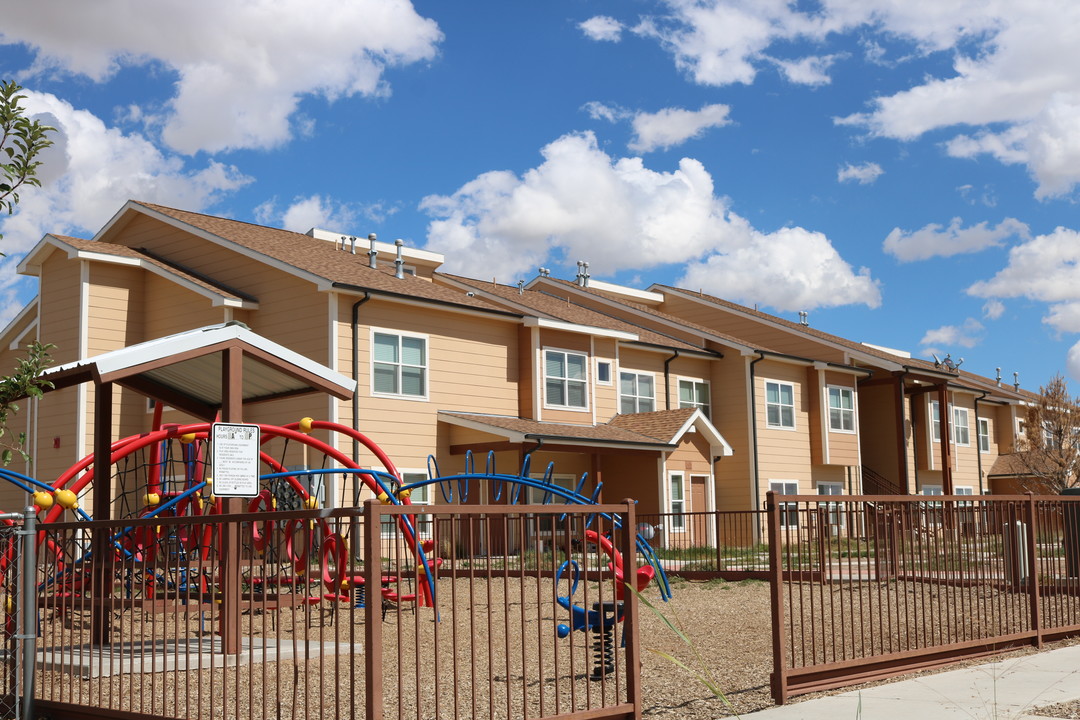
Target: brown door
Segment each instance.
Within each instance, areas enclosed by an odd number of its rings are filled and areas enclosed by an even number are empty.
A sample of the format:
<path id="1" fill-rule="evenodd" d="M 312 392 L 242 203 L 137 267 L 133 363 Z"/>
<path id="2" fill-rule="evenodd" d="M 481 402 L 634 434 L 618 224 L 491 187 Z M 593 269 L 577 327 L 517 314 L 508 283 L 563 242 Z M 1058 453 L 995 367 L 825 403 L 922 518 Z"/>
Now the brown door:
<path id="1" fill-rule="evenodd" d="M 704 515 L 707 509 L 706 490 L 709 476 L 697 475 L 690 475 L 690 512 L 694 514 L 690 515 L 690 541 L 692 545 L 699 546 L 708 545 L 708 516 Z"/>

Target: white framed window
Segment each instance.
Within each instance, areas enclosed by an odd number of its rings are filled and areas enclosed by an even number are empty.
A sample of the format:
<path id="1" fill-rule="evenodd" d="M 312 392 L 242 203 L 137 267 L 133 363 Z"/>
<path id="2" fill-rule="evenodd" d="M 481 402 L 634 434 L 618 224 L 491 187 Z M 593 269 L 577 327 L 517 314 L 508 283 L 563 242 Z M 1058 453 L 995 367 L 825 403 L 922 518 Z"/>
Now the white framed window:
<path id="1" fill-rule="evenodd" d="M 684 475 L 683 473 L 669 473 L 669 504 L 668 512 L 672 513 L 668 523 L 669 529 L 675 532 L 684 532 L 686 520 L 685 515 L 686 509 Z"/>
<path id="2" fill-rule="evenodd" d="M 978 441 L 979 451 L 982 453 L 988 453 L 990 450 L 990 432 L 989 419 L 985 418 L 978 418 Z"/>
<path id="3" fill-rule="evenodd" d="M 425 335 L 408 334 L 372 329 L 372 391 L 373 395 L 419 399 L 427 399 L 428 391 L 428 339 Z"/>
<path id="4" fill-rule="evenodd" d="M 939 402 L 936 400 L 932 400 L 929 405 L 929 409 L 931 433 L 932 440 L 935 442 L 940 442 L 941 432 L 940 423 Z"/>
<path id="5" fill-rule="evenodd" d="M 655 389 L 654 378 L 652 374 L 620 371 L 620 414 L 628 414 L 642 412 L 651 412 L 655 410 Z"/>
<path id="6" fill-rule="evenodd" d="M 613 384 L 612 369 L 612 362 L 609 360 L 598 360 L 596 362 L 596 381 L 597 385 L 611 386 Z"/>
<path id="7" fill-rule="evenodd" d="M 711 419 L 710 394 L 709 382 L 690 379 L 680 379 L 678 383 L 679 403 L 679 408 L 699 408 L 706 417 Z"/>
<path id="8" fill-rule="evenodd" d="M 843 524 L 844 520 L 844 509 L 841 503 L 835 502 L 828 502 L 823 504 L 827 511 L 830 525 L 839 526 Z M 817 484 L 817 491 L 818 495 L 840 495 L 844 494 L 844 487 L 842 482 L 819 482 Z"/>
<path id="9" fill-rule="evenodd" d="M 855 429 L 854 389 L 850 387 L 838 386 L 828 386 L 827 391 L 828 395 L 829 425 L 831 431 L 854 433 Z"/>
<path id="10" fill-rule="evenodd" d="M 942 486 L 938 485 L 924 485 L 922 488 L 922 494 L 929 496 L 939 496 L 943 494 Z"/>
<path id="11" fill-rule="evenodd" d="M 969 412 L 967 408 L 961 408 L 955 407 L 952 409 L 953 425 L 953 439 L 955 444 L 961 446 L 970 446 Z"/>
<path id="12" fill-rule="evenodd" d="M 429 514 L 414 514 L 414 529 L 418 538 L 431 538 L 433 531 L 433 517 Z M 429 484 L 410 489 L 410 498 L 411 505 L 430 505 L 432 495 L 431 490 L 433 486 Z M 429 478 L 427 472 L 422 470 L 399 470 L 403 487 Z M 381 528 L 382 537 L 396 537 L 397 516 L 384 516 Z"/>
<path id="13" fill-rule="evenodd" d="M 765 381 L 766 401 L 766 413 L 767 427 L 773 428 L 790 429 L 795 429 L 794 387 L 792 383 L 773 381 Z"/>
<path id="14" fill-rule="evenodd" d="M 797 528 L 799 524 L 798 504 L 794 503 L 780 503 L 780 523 L 782 528 Z M 769 480 L 769 487 L 770 491 L 782 495 L 797 495 L 799 488 L 797 481 L 779 480 Z"/>
<path id="15" fill-rule="evenodd" d="M 588 357 L 584 354 L 570 351 L 554 349 L 544 349 L 545 396 L 545 407 L 584 410 L 588 408 Z"/>
<path id="16" fill-rule="evenodd" d="M 972 486 L 955 486 L 954 489 L 954 495 L 965 495 L 970 496 L 974 494 Z"/>

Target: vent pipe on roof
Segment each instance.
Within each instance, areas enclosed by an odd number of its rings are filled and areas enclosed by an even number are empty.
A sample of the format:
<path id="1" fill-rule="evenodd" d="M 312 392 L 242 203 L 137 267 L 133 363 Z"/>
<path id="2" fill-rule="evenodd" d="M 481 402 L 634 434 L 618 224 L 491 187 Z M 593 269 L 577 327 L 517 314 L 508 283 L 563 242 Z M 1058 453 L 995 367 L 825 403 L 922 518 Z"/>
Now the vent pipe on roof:
<path id="1" fill-rule="evenodd" d="M 999 387 L 1001 386 L 1002 382 L 1001 368 L 997 366 L 996 371 L 996 386 Z"/>
<path id="2" fill-rule="evenodd" d="M 588 262 L 582 261 L 577 261 L 578 271 L 576 278 L 576 284 L 581 287 L 588 287 L 589 283 Z"/>
<path id="3" fill-rule="evenodd" d="M 524 292 L 524 287 L 525 281 L 523 280 L 519 280 L 517 284 L 518 290 L 518 294 L 523 296 Z"/>
<path id="4" fill-rule="evenodd" d="M 356 255 L 356 248 L 357 238 L 354 236 L 350 236 L 349 241 L 350 239 L 350 250 L 351 254 Z"/>
<path id="5" fill-rule="evenodd" d="M 399 279 L 404 279 L 404 262 L 402 254 L 403 240 L 399 238 L 395 240 L 395 244 L 397 252 L 395 262 L 395 277 Z"/>
<path id="6" fill-rule="evenodd" d="M 799 317 L 799 321 L 801 325 L 805 326 L 809 326 L 808 319 L 808 311 L 799 311 L 798 313 Z"/>
<path id="7" fill-rule="evenodd" d="M 550 269 L 543 267 L 538 267 L 538 273 L 540 277 L 550 277 Z"/>
<path id="8" fill-rule="evenodd" d="M 1019 378 L 1018 380 L 1019 373 L 1014 371 L 1013 376 L 1014 374 L 1014 390 L 1018 391 L 1020 387 Z"/>
<path id="9" fill-rule="evenodd" d="M 339 243 L 337 247 L 339 251 L 344 251 L 348 239 L 346 235 L 341 235 Z"/>
<path id="10" fill-rule="evenodd" d="M 373 269 L 377 268 L 377 260 L 376 239 L 377 237 L 375 233 L 371 233 L 368 235 L 369 245 L 368 257 L 369 259 L 369 267 Z"/>

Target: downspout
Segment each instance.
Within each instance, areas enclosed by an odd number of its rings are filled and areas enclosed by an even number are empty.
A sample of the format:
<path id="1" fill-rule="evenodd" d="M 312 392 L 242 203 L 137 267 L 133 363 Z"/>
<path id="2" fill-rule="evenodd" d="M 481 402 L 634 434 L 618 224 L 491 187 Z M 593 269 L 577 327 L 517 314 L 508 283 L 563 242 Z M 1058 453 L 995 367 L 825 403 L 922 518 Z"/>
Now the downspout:
<path id="1" fill-rule="evenodd" d="M 897 384 L 899 393 L 898 402 L 899 417 L 897 418 L 898 424 L 899 448 L 900 454 L 899 461 L 902 477 L 898 480 L 902 484 L 903 494 L 911 494 L 911 486 L 909 478 L 908 454 L 907 456 L 908 441 L 905 426 L 906 419 L 905 412 L 906 397 L 905 390 L 906 385 L 905 380 L 910 373 L 906 366 L 897 378 Z M 914 435 L 914 416 L 912 407 L 911 423 L 912 429 L 913 450 L 915 457 L 916 490 L 918 488 L 917 475 L 918 471 L 917 452 L 917 444 Z"/>
<path id="2" fill-rule="evenodd" d="M 760 498 L 760 483 L 758 459 L 758 431 L 756 421 L 756 400 L 755 365 L 766 357 L 762 351 L 757 351 L 758 357 L 749 363 L 750 375 L 750 390 L 751 438 L 753 450 L 752 454 L 753 470 L 754 496 L 755 500 L 753 509 L 757 509 L 757 505 Z"/>
<path id="3" fill-rule="evenodd" d="M 975 398 L 974 403 L 974 409 L 976 432 L 976 445 L 977 467 L 979 479 L 979 495 L 984 495 L 983 472 L 982 459 L 981 457 L 982 453 L 980 445 L 979 434 L 980 423 L 979 406 L 980 401 L 985 399 L 990 393 L 983 390 L 980 397 Z"/>
<path id="4" fill-rule="evenodd" d="M 678 349 L 675 349 L 673 355 L 664 361 L 665 402 L 665 409 L 670 411 L 671 407 L 670 380 L 670 363 L 681 356 Z"/>
<path id="5" fill-rule="evenodd" d="M 370 293 L 365 292 L 363 297 L 352 305 L 351 318 L 352 348 L 352 376 L 357 385 L 352 402 L 352 428 L 359 433 L 359 363 L 358 356 L 359 334 L 358 330 L 359 308 L 371 299 Z M 353 438 L 352 459 L 359 466 L 359 440 Z M 354 487 L 359 487 L 354 482 Z"/>

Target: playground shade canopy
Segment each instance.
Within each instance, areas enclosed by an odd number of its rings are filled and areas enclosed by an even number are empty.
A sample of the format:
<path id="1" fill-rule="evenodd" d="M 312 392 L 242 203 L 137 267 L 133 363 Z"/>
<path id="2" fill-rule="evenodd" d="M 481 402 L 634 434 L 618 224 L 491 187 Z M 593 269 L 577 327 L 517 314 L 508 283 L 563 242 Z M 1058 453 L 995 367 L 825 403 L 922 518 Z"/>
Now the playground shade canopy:
<path id="1" fill-rule="evenodd" d="M 41 376 L 53 384 L 53 389 L 61 389 L 85 382 L 114 383 L 131 389 L 202 419 L 212 420 L 224 402 L 225 380 L 224 362 L 227 350 L 239 350 L 242 355 L 241 393 L 245 403 L 264 401 L 310 393 L 326 393 L 343 400 L 351 398 L 357 385 L 354 380 L 253 332 L 242 322 L 230 322 L 199 328 L 137 344 L 48 369 Z"/>

